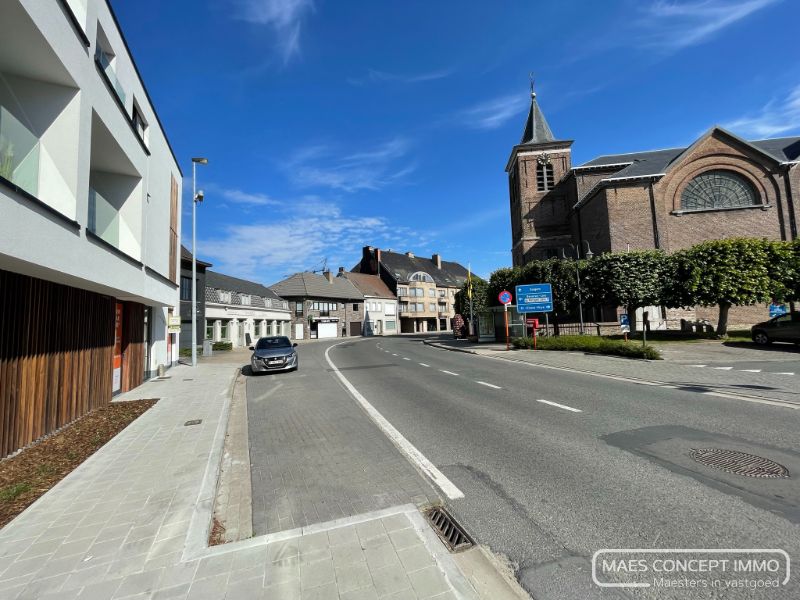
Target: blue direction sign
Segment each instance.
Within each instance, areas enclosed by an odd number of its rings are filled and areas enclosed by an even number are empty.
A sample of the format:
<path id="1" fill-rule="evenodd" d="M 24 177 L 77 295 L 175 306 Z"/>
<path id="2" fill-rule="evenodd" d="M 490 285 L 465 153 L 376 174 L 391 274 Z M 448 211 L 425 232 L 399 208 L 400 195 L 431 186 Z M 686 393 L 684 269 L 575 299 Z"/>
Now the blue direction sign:
<path id="1" fill-rule="evenodd" d="M 553 312 L 553 297 L 551 284 L 547 283 L 541 283 L 539 284 L 533 284 L 516 286 L 517 310 L 520 313 L 528 313 Z"/>
<path id="2" fill-rule="evenodd" d="M 778 304 L 774 303 L 769 305 L 769 317 L 771 318 L 785 314 L 788 312 L 787 308 L 785 304 Z"/>

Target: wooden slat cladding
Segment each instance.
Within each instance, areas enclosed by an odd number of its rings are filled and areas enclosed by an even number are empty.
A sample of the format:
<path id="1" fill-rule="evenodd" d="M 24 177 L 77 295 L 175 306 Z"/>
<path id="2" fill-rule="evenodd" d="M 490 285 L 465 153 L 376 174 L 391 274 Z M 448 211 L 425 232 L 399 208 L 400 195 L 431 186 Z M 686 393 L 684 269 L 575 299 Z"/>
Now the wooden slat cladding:
<path id="1" fill-rule="evenodd" d="M 0 457 L 5 456 L 97 407 L 108 404 L 111 398 L 114 313 L 114 299 L 83 290 L 0 270 Z"/>
<path id="2" fill-rule="evenodd" d="M 178 220 L 179 216 L 178 203 L 178 183 L 173 175 L 171 179 L 170 204 L 169 260 L 169 277 L 173 282 L 177 283 L 178 233 Z"/>
<path id="3" fill-rule="evenodd" d="M 144 337 L 144 305 L 131 302 L 124 302 L 123 321 L 122 349 L 123 355 L 121 391 L 126 392 L 138 386 L 143 382 L 145 350 Z"/>

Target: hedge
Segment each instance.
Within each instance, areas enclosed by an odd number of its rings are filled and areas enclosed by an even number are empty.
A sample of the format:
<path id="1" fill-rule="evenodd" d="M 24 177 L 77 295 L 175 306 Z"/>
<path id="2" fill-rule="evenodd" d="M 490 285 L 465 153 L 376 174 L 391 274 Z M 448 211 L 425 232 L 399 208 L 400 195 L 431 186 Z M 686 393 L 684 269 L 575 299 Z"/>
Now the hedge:
<path id="1" fill-rule="evenodd" d="M 212 345 L 212 351 L 228 351 L 232 350 L 232 342 L 214 342 Z"/>
<path id="2" fill-rule="evenodd" d="M 644 346 L 632 341 L 628 342 L 593 336 L 563 336 L 537 338 L 537 348 L 543 350 L 566 351 L 579 351 L 633 358 L 641 358 L 661 361 L 662 357 L 658 350 L 648 345 Z M 516 349 L 533 349 L 533 338 L 513 338 L 512 343 Z"/>

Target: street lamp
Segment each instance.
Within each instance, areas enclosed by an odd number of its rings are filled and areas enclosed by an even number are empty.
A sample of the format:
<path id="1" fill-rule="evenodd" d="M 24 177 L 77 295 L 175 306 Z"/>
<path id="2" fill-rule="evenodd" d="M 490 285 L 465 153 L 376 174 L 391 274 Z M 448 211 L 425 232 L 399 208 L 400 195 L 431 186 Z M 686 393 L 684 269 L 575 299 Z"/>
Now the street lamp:
<path id="1" fill-rule="evenodd" d="M 196 192 L 196 165 L 199 164 L 205 165 L 209 163 L 207 158 L 196 157 L 192 159 L 192 190 L 193 194 L 192 209 L 192 322 L 192 345 L 191 352 L 192 366 L 196 368 L 197 362 L 197 327 L 196 329 L 197 311 L 196 248 L 196 204 L 203 201 L 204 195 L 202 191 Z"/>
<path id="2" fill-rule="evenodd" d="M 580 259 L 580 245 L 576 246 L 570 242 L 570 246 L 575 253 L 576 260 L 575 264 L 576 270 L 577 289 L 579 298 L 579 309 L 580 333 L 582 336 L 585 332 L 584 322 L 582 308 L 582 293 L 581 288 L 579 266 L 577 261 Z M 591 251 L 588 240 L 582 240 L 582 242 L 586 244 L 586 250 L 584 254 L 585 258 L 590 260 L 594 255 Z M 563 247 L 561 250 L 562 259 L 567 259 Z"/>

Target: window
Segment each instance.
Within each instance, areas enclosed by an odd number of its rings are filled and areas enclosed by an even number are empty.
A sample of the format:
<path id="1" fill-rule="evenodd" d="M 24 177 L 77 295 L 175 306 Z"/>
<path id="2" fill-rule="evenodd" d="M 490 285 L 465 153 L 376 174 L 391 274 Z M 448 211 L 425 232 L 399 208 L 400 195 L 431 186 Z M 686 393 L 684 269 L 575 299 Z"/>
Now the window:
<path id="1" fill-rule="evenodd" d="M 438 294 L 440 298 L 444 298 L 446 295 L 446 291 L 444 290 L 439 290 Z"/>
<path id="2" fill-rule="evenodd" d="M 416 311 L 419 312 L 424 312 L 424 303 L 416 303 Z"/>
<path id="3" fill-rule="evenodd" d="M 302 316 L 304 311 L 303 308 L 303 301 L 296 301 L 295 304 L 294 312 L 296 316 L 298 315 Z"/>
<path id="4" fill-rule="evenodd" d="M 278 337 L 266 337 L 259 339 L 255 349 L 259 350 L 274 349 L 281 348 L 288 348 L 292 347 L 292 344 L 288 338 L 283 336 Z"/>
<path id="5" fill-rule="evenodd" d="M 139 108 L 134 101 L 132 116 L 132 123 L 137 134 L 142 142 L 147 146 L 149 136 L 147 130 L 148 125 L 142 116 Z"/>
<path id="6" fill-rule="evenodd" d="M 229 322 L 225 320 L 221 320 L 220 336 L 220 340 L 228 340 L 228 324 Z"/>
<path id="7" fill-rule="evenodd" d="M 406 287 L 399 287 L 398 286 L 397 291 L 398 296 L 408 296 L 408 288 Z"/>
<path id="8" fill-rule="evenodd" d="M 400 302 L 399 304 L 399 308 L 401 312 L 409 312 L 409 303 L 405 302 Z"/>
<path id="9" fill-rule="evenodd" d="M 416 272 L 411 275 L 409 279 L 412 281 L 434 283 L 433 278 L 428 274 L 424 272 Z"/>
<path id="10" fill-rule="evenodd" d="M 387 320 L 385 323 L 385 329 L 388 331 L 394 331 L 396 328 L 396 322 L 393 320 Z"/>
<path id="11" fill-rule="evenodd" d="M 248 306 L 251 305 L 251 297 L 248 295 L 240 295 L 240 304 L 244 306 Z"/>
<path id="12" fill-rule="evenodd" d="M 554 178 L 553 167 L 547 154 L 542 154 L 537 161 L 537 191 L 546 191 L 551 190 L 554 186 Z"/>
<path id="13" fill-rule="evenodd" d="M 698 175 L 687 184 L 681 195 L 681 210 L 707 210 L 745 207 L 759 205 L 760 201 L 752 185 L 742 176 L 731 171 L 717 170 L 711 170 Z"/>
<path id="14" fill-rule="evenodd" d="M 214 321 L 205 320 L 205 339 L 213 340 Z"/>
<path id="15" fill-rule="evenodd" d="M 432 312 L 436 312 L 436 304 L 432 303 L 429 303 L 429 311 Z"/>
<path id="16" fill-rule="evenodd" d="M 219 300 L 221 303 L 225 303 L 230 304 L 231 302 L 231 292 L 229 291 L 225 291 L 219 290 Z"/>
<path id="17" fill-rule="evenodd" d="M 378 302 L 376 302 L 376 309 L 377 311 L 381 311 L 382 309 L 382 303 Z"/>
<path id="18" fill-rule="evenodd" d="M 183 301 L 192 301 L 192 292 L 191 277 L 181 276 L 180 281 L 180 299 Z"/>
<path id="19" fill-rule="evenodd" d="M 352 309 L 354 312 L 358 312 L 359 308 L 359 305 L 355 303 L 353 304 L 352 305 Z"/>
<path id="20" fill-rule="evenodd" d="M 169 243 L 169 279 L 177 284 L 178 246 L 178 235 L 177 231 L 178 223 L 178 198 L 179 194 L 177 181 L 173 175 L 171 178 L 170 203 L 170 220 Z"/>
<path id="21" fill-rule="evenodd" d="M 428 291 L 428 296 L 431 297 L 435 297 L 436 293 L 434 288 L 429 288 Z"/>

